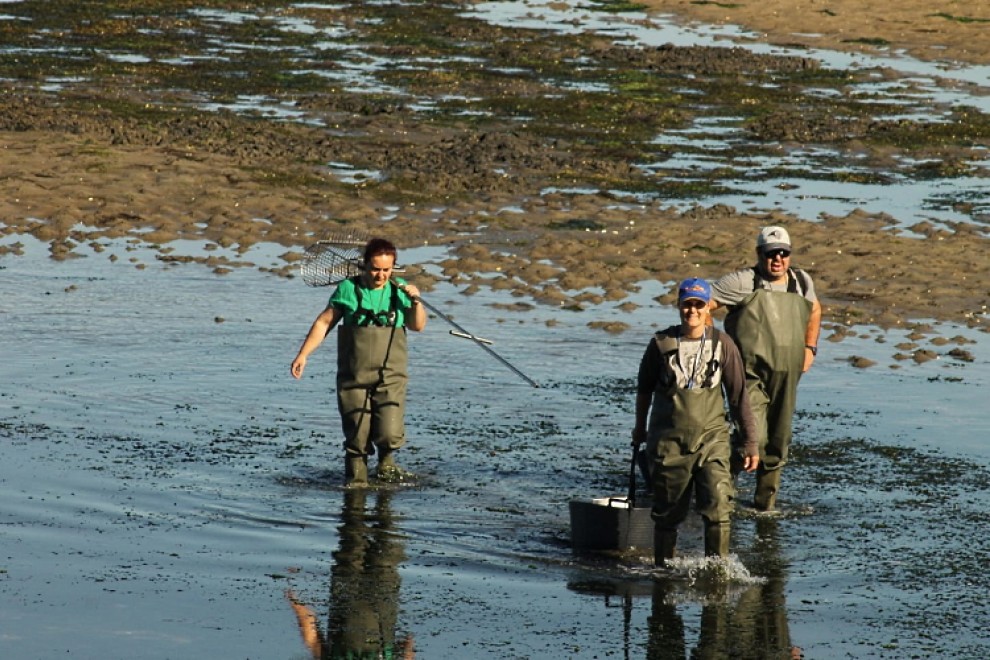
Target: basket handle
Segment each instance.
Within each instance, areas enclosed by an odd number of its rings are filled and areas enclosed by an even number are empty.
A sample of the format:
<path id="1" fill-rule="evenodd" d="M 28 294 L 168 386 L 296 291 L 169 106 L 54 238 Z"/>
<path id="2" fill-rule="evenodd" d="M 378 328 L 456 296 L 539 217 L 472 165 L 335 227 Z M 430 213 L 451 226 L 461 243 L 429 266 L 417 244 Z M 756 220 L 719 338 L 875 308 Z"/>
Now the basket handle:
<path id="1" fill-rule="evenodd" d="M 635 509 L 635 503 L 636 481 L 637 455 L 638 446 L 634 445 L 633 448 L 629 476 L 629 481 L 628 500 L 630 509 Z"/>

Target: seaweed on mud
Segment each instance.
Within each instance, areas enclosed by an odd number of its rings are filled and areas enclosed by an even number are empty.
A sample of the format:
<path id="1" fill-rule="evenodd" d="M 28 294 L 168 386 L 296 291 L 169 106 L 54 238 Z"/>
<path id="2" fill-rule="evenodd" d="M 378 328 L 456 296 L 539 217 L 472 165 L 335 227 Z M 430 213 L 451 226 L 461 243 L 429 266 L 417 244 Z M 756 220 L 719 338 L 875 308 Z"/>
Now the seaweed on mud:
<path id="1" fill-rule="evenodd" d="M 418 216 L 428 204 L 451 209 L 471 200 L 545 198 L 552 189 L 572 200 L 595 193 L 622 205 L 764 193 L 746 189 L 774 177 L 874 184 L 966 176 L 983 171 L 977 161 L 990 119 L 966 107 L 953 112 L 919 99 L 919 87 L 908 82 L 900 93 L 895 72 L 831 70 L 812 57 L 762 54 L 738 47 L 633 47 L 606 34 L 577 34 L 490 24 L 461 3 L 341 3 L 323 6 L 211 0 L 175 3 L 61 3 L 55 11 L 42 2 L 13 3 L 4 10 L 25 20 L 0 21 L 0 35 L 15 56 L 0 58 L 0 76 L 7 80 L 0 102 L 0 126 L 11 131 L 61 132 L 73 137 L 71 148 L 108 155 L 83 165 L 91 173 L 110 165 L 118 147 L 147 146 L 158 157 L 194 160 L 218 156 L 232 185 L 260 183 L 319 215 L 333 205 L 416 206 L 402 221 L 405 235 L 434 236 L 437 226 Z M 60 258 L 76 253 L 63 232 L 38 229 L 21 217 L 17 230 L 53 241 L 53 255 Z M 271 236 L 305 236 L 312 220 L 273 214 Z M 792 167 L 749 167 L 748 161 L 777 162 L 790 145 L 801 145 L 803 164 Z M 333 178 L 330 163 L 376 172 L 365 181 L 346 182 Z M 709 168 L 678 164 L 675 154 L 698 155 L 719 165 Z M 844 290 L 849 283 L 823 273 L 823 289 Z M 38 48 L 49 34 L 65 35 L 58 47 Z M 878 313 L 839 309 L 848 321 Z M 99 213 L 84 213 L 82 222 L 95 225 L 106 219 Z M 721 133 L 690 130 L 709 122 L 719 125 Z M 938 117 L 938 122 L 904 120 L 902 115 Z M 200 210 L 175 208 L 176 213 L 191 219 Z M 148 223 L 137 213 L 134 232 Z M 979 218 L 980 208 L 959 210 Z M 856 168 L 844 166 L 854 152 Z"/>
<path id="2" fill-rule="evenodd" d="M 975 17 L 969 16 L 959 16 L 947 13 L 948 12 L 936 12 L 930 16 L 940 17 L 949 20 L 964 23 L 990 23 L 990 18 Z"/>
<path id="3" fill-rule="evenodd" d="M 617 406 L 627 409 L 630 415 L 632 414 L 632 406 L 635 399 L 636 387 L 636 382 L 634 378 L 624 377 L 604 376 L 594 380 L 571 383 L 555 383 L 554 387 L 565 387 L 574 395 L 586 401 L 602 405 L 612 410 Z"/>
<path id="4" fill-rule="evenodd" d="M 844 39 L 843 42 L 847 43 L 868 45 L 878 47 L 886 47 L 890 46 L 890 42 L 884 38 L 874 37 L 859 37 L 861 38 Z"/>
<path id="5" fill-rule="evenodd" d="M 556 221 L 549 223 L 548 228 L 556 230 L 596 231 L 604 229 L 607 226 L 602 223 L 593 220 L 587 219 L 574 218 L 563 221 Z"/>
<path id="6" fill-rule="evenodd" d="M 0 420 L 0 436 L 11 441 L 44 441 L 51 440 L 55 431 L 46 424 L 38 423 L 27 423 L 16 421 Z"/>
<path id="7" fill-rule="evenodd" d="M 633 2 L 626 0 L 592 0 L 592 6 L 595 10 L 612 13 L 631 12 L 639 12 L 645 10 L 648 6 L 641 3 Z"/>
<path id="8" fill-rule="evenodd" d="M 910 447 L 885 445 L 860 438 L 844 437 L 813 443 L 795 442 L 791 452 L 794 460 L 806 464 L 830 464 L 857 465 L 860 478 L 869 477 L 876 480 L 873 487 L 890 488 L 904 488 L 923 498 L 935 498 L 935 490 L 948 484 L 954 489 L 990 490 L 990 471 L 965 460 L 948 457 Z M 828 470 L 817 476 L 819 483 L 842 482 L 846 479 L 841 471 Z"/>
<path id="9" fill-rule="evenodd" d="M 868 141 L 879 144 L 888 144 L 904 148 L 914 149 L 948 147 L 966 148 L 973 147 L 985 147 L 987 138 L 990 134 L 990 116 L 970 108 L 956 108 L 947 116 L 938 121 L 913 121 L 904 119 L 878 122 L 873 125 L 867 137 Z"/>
<path id="10" fill-rule="evenodd" d="M 602 43 L 594 37 L 490 26 L 457 12 L 456 5 L 412 4 L 365 4 L 348 9 L 371 20 L 346 20 L 347 30 L 333 36 L 314 31 L 289 30 L 265 13 L 276 3 L 255 3 L 250 6 L 226 2 L 182 3 L 156 17 L 156 2 L 61 8 L 45 16 L 44 26 L 67 33 L 68 54 L 35 52 L 16 62 L 5 59 L 13 78 L 29 78 L 59 68 L 85 77 L 95 92 L 103 79 L 128 80 L 132 104 L 103 95 L 98 107 L 114 115 L 112 141 L 169 141 L 176 110 L 151 102 L 156 94 L 185 92 L 222 102 L 259 94 L 313 111 L 349 113 L 353 116 L 408 115 L 405 98 L 384 95 L 378 103 L 368 94 L 349 92 L 315 72 L 341 66 L 314 46 L 317 39 L 362 47 L 387 59 L 423 65 L 383 67 L 373 74 L 384 82 L 437 99 L 419 115 L 462 135 L 469 131 L 532 135 L 534 147 L 507 156 L 495 170 L 453 158 L 444 168 L 403 166 L 403 153 L 420 154 L 423 145 L 392 143 L 387 150 L 360 143 L 362 136 L 336 137 L 334 149 L 291 150 L 284 155 L 312 163 L 342 159 L 383 169 L 384 181 L 362 183 L 363 192 L 388 200 L 464 195 L 473 190 L 500 190 L 516 184 L 512 170 L 553 172 L 557 185 L 578 185 L 670 198 L 736 193 L 720 181 L 738 174 L 732 167 L 692 174 L 689 181 L 661 181 L 620 163 L 653 161 L 660 155 L 653 141 L 668 129 L 686 126 L 697 113 L 755 118 L 750 128 L 757 140 L 832 143 L 868 136 L 910 148 L 924 148 L 925 135 L 946 145 L 951 139 L 925 131 L 882 130 L 864 118 L 885 113 L 882 104 L 847 103 L 818 110 L 819 125 L 810 124 L 805 90 L 811 85 L 823 88 L 856 84 L 847 73 L 824 70 L 811 58 L 756 54 L 742 48 L 680 47 L 635 48 Z M 271 186 L 319 186 L 327 182 L 307 172 L 260 178 Z M 301 7 L 289 11 L 320 27 L 337 25 L 348 12 L 335 10 L 318 12 Z M 191 12 L 192 7 L 234 12 L 247 18 L 222 23 L 223 49 L 217 47 L 221 27 L 210 12 Z M 98 55 L 99 51 L 132 52 L 151 59 L 147 62 L 116 61 Z M 560 144 L 554 165 L 525 162 L 555 143 Z M 960 166 L 949 165 L 918 170 L 918 176 L 965 174 Z M 223 128 L 216 128 L 206 147 L 223 150 Z M 688 75 L 700 97 L 679 92 Z M 139 138 L 126 117 L 140 121 L 148 135 Z M 790 115 L 776 115 L 769 109 L 802 105 Z M 31 39 L 22 25 L 9 42 Z M 608 92 L 574 89 L 567 85 L 599 86 Z M 828 128 L 822 121 L 840 116 L 850 117 Z M 29 15 L 38 8 L 26 2 L 17 9 Z M 960 135 L 979 134 L 980 124 L 974 124 Z M 76 99 L 76 111 L 87 114 L 81 97 Z M 168 63 L 174 57 L 189 58 L 183 65 Z M 439 144 L 446 152 L 461 139 Z M 950 125 L 967 121 L 960 115 Z"/>

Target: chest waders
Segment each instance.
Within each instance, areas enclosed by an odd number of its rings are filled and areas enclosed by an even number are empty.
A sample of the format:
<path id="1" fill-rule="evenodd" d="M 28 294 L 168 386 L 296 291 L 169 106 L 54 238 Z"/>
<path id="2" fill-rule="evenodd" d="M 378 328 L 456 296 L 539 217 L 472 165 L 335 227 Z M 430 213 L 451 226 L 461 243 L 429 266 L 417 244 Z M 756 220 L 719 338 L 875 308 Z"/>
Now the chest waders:
<path id="1" fill-rule="evenodd" d="M 789 445 L 792 437 L 792 418 L 796 405 L 798 384 L 802 374 L 805 352 L 805 335 L 813 304 L 797 292 L 796 277 L 788 271 L 788 291 L 770 291 L 762 288 L 760 278 L 756 276 L 756 289 L 731 310 L 725 321 L 726 330 L 738 345 L 745 368 L 748 397 L 755 421 L 760 452 L 755 501 L 756 508 L 768 510 L 774 507 L 780 484 L 781 470 L 787 462 Z"/>
<path id="2" fill-rule="evenodd" d="M 653 507 L 655 564 L 662 565 L 674 556 L 678 526 L 687 518 L 693 490 L 697 510 L 705 524 L 705 555 L 727 556 L 729 549 L 729 531 L 734 492 L 730 468 L 730 436 L 725 414 L 725 401 L 720 379 L 716 383 L 715 378 L 720 369 L 718 362 L 720 347 L 717 330 L 713 330 L 711 358 L 702 387 L 683 388 L 678 386 L 669 362 L 677 357 L 677 338 L 658 333 L 656 339 L 665 367 L 653 396 L 648 433 L 647 451 L 654 457 L 653 478 L 654 503 Z"/>
<path id="3" fill-rule="evenodd" d="M 405 328 L 395 326 L 367 326 L 341 325 L 338 330 L 337 399 L 344 437 L 347 483 L 357 485 L 367 481 L 367 459 L 376 446 L 379 455 L 378 470 L 380 475 L 386 470 L 395 469 L 393 452 L 405 443 L 404 420 L 404 408 L 408 378 L 408 348 Z"/>

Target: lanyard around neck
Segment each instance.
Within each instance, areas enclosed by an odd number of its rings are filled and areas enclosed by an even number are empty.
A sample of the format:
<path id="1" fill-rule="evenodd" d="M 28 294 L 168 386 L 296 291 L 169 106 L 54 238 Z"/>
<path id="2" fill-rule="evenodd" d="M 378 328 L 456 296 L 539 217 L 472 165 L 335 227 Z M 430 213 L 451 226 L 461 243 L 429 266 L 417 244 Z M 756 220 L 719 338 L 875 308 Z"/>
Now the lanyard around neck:
<path id="1" fill-rule="evenodd" d="M 700 364 L 703 355 L 707 336 L 707 332 L 703 331 L 701 338 L 699 347 L 693 361 L 693 365 L 690 373 L 688 377 L 687 389 L 691 389 L 695 386 L 696 378 Z M 679 334 L 677 338 L 678 348 L 679 350 L 682 337 Z"/>

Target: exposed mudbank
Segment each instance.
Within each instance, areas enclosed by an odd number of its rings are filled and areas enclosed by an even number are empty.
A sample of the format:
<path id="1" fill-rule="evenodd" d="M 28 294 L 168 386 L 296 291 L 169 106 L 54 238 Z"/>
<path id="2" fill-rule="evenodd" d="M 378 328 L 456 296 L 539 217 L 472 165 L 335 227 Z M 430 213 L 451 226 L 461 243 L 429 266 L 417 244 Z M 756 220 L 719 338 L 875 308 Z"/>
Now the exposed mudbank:
<path id="1" fill-rule="evenodd" d="M 639 49 L 592 34 L 567 35 L 492 25 L 459 12 L 458 5 L 300 5 L 287 9 L 203 1 L 168 18 L 155 17 L 154 5 L 89 8 L 87 30 L 77 28 L 76 14 L 25 1 L 5 8 L 30 20 L 0 22 L 8 47 L 31 44 L 40 28 L 66 34 L 65 53 L 31 51 L 1 62 L 8 81 L 0 104 L 0 130 L 6 155 L 0 179 L 0 210 L 6 236 L 28 233 L 50 243 L 53 258 L 70 258 L 80 244 L 97 245 L 124 235 L 160 247 L 165 262 L 201 261 L 222 274 L 251 261 L 176 254 L 170 243 L 186 238 L 245 252 L 261 241 L 286 246 L 283 266 L 266 269 L 290 277 L 303 246 L 334 231 L 388 235 L 400 245 L 450 244 L 456 256 L 442 272 L 469 292 L 480 286 L 512 291 L 519 298 L 572 310 L 604 301 L 624 305 L 641 280 L 677 281 L 687 273 L 710 277 L 751 262 L 756 227 L 769 223 L 787 224 L 795 240 L 795 262 L 815 276 L 835 341 L 862 324 L 893 327 L 929 319 L 984 326 L 990 263 L 970 258 L 959 274 L 959 256 L 986 251 L 985 210 L 978 200 L 958 199 L 953 207 L 972 221 L 905 223 L 888 214 L 856 212 L 844 217 L 798 218 L 784 210 L 753 214 L 718 205 L 675 211 L 667 202 L 730 191 L 735 170 L 694 171 L 663 163 L 667 148 L 656 138 L 708 118 L 731 123 L 746 135 L 745 158 L 775 158 L 797 143 L 832 153 L 802 176 L 863 182 L 978 176 L 989 119 L 973 109 L 936 108 L 906 92 L 876 96 L 871 73 L 830 70 L 811 57 L 755 54 L 738 47 L 672 46 Z M 361 76 L 380 85 L 375 92 L 350 83 L 359 53 L 401 66 L 370 67 Z M 859 172 L 843 171 L 840 162 L 856 160 Z M 230 44 L 225 60 L 213 48 L 217 42 Z M 268 44 L 262 53 L 242 46 L 248 42 Z M 149 27 L 145 40 L 123 36 Z M 600 324 L 609 333 L 624 330 L 615 322 Z M 278 46 L 303 55 L 289 59 Z M 4 253 L 19 249 L 8 239 Z"/>

